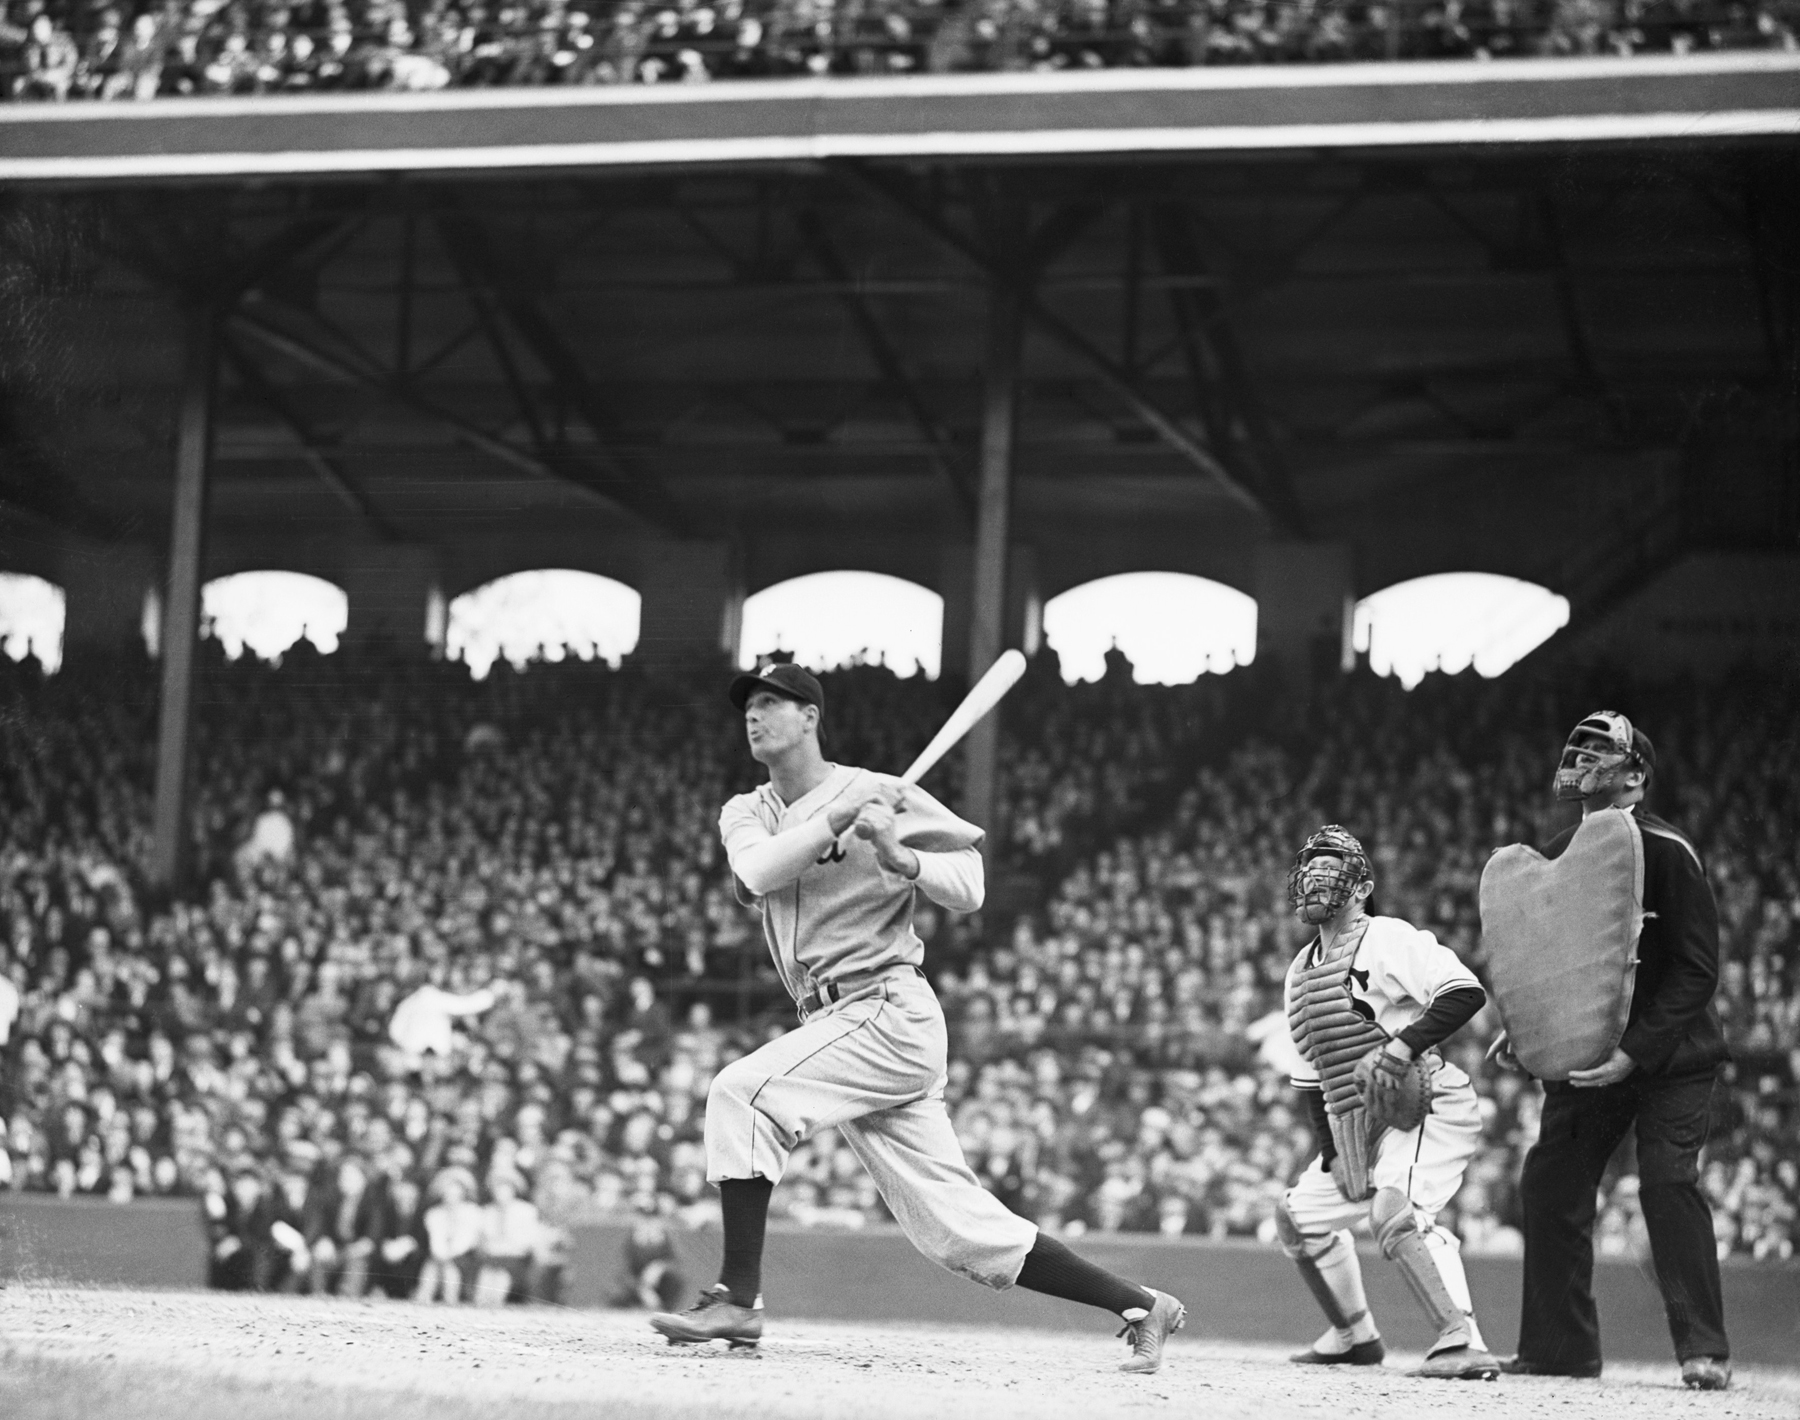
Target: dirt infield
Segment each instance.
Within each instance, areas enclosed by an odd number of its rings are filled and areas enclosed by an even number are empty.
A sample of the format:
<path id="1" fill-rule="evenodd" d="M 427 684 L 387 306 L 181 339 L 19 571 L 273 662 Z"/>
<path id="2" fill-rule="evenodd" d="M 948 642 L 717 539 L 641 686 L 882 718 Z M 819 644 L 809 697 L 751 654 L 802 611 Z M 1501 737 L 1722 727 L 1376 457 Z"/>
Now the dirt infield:
<path id="1" fill-rule="evenodd" d="M 1381 1371 L 1319 1374 L 1286 1366 L 1280 1351 L 1178 1338 L 1160 1375 L 1128 1378 L 1114 1369 L 1126 1350 L 1098 1318 L 1092 1339 L 1025 1331 L 773 1323 L 760 1356 L 666 1346 L 633 1314 L 535 1310 L 489 1311 L 214 1294 L 55 1289 L 16 1285 L 0 1292 L 0 1414 L 38 1420 L 141 1420 L 164 1415 L 190 1420 L 472 1419 L 476 1416 L 566 1420 L 589 1415 L 631 1420 L 852 1417 L 856 1420 L 947 1420 L 951 1416 L 1016 1417 L 1187 1416 L 1276 1420 L 1364 1417 L 1476 1420 L 1551 1416 L 1582 1420 L 1661 1414 L 1746 1420 L 1800 1415 L 1800 1372 L 1752 1371 L 1729 1393 L 1697 1396 L 1680 1390 L 1673 1367 L 1616 1367 L 1601 1383 L 1507 1378 L 1493 1384 L 1429 1382 L 1406 1377 L 1399 1357 Z"/>

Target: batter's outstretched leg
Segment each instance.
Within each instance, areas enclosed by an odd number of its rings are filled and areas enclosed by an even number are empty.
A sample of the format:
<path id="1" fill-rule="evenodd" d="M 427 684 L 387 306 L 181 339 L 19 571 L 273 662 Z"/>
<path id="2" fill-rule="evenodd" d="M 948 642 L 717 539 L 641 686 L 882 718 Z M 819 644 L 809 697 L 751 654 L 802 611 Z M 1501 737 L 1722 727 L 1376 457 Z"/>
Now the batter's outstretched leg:
<path id="1" fill-rule="evenodd" d="M 1056 1239 L 1041 1232 L 1023 1264 L 1015 1285 L 1115 1312 L 1124 1323 L 1119 1335 L 1129 1339 L 1133 1354 L 1119 1369 L 1131 1373 L 1154 1373 L 1160 1369 L 1166 1339 L 1185 1324 L 1186 1309 L 1174 1296 L 1129 1282 L 1083 1258 Z"/>
<path id="2" fill-rule="evenodd" d="M 984 1187 L 969 1168 L 939 1094 L 843 1124 L 840 1131 L 870 1173 L 894 1217 L 915 1247 L 939 1266 L 996 1290 L 1017 1286 L 1101 1308 L 1119 1317 L 1133 1354 L 1121 1369 L 1146 1375 L 1160 1368 L 1165 1340 L 1185 1323 L 1185 1309 L 1176 1298 L 1126 1281 L 1082 1258 L 1008 1209 Z"/>

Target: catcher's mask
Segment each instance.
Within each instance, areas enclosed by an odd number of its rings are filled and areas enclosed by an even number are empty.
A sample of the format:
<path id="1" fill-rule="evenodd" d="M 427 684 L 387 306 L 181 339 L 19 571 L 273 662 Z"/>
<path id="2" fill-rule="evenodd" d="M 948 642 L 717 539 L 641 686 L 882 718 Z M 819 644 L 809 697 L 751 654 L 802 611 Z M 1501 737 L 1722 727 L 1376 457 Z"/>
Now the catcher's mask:
<path id="1" fill-rule="evenodd" d="M 1583 719 L 1570 734 L 1554 777 L 1554 796 L 1561 801 L 1585 800 L 1602 791 L 1621 773 L 1634 768 L 1648 768 L 1647 760 L 1638 747 L 1640 736 L 1626 715 L 1603 709 Z"/>
<path id="2" fill-rule="evenodd" d="M 1368 858 L 1359 840 L 1340 825 L 1326 825 L 1310 836 L 1297 854 L 1288 877 L 1287 891 L 1290 906 L 1303 921 L 1313 924 L 1324 923 L 1337 915 L 1349 901 L 1357 885 L 1372 879 Z M 1341 859 L 1341 866 L 1312 868 L 1312 860 L 1322 856 L 1333 856 Z"/>

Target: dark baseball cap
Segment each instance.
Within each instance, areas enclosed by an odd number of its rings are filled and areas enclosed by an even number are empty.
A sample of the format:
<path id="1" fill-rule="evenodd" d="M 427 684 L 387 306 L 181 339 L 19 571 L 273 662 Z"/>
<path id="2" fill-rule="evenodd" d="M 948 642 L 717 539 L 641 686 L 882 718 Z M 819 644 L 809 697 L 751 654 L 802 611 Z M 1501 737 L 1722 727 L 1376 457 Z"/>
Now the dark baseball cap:
<path id="1" fill-rule="evenodd" d="M 817 707 L 823 715 L 824 695 L 820 682 L 802 667 L 792 663 L 774 663 L 754 673 L 739 674 L 731 683 L 728 694 L 732 706 L 741 712 L 750 696 L 759 689 L 769 690 L 786 698 Z"/>

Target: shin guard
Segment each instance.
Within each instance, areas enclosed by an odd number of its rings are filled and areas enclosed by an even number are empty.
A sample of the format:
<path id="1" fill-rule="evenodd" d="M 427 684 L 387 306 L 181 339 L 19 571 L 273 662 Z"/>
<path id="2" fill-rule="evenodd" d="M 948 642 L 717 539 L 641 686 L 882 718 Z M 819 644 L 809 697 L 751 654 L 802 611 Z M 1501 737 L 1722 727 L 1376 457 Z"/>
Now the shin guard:
<path id="1" fill-rule="evenodd" d="M 1393 1261 L 1439 1334 L 1429 1353 L 1472 1345 L 1473 1331 L 1469 1311 L 1453 1296 L 1418 1224 L 1413 1204 L 1400 1190 L 1386 1188 L 1378 1191 L 1370 1206 L 1370 1222 L 1384 1256 Z"/>
<path id="2" fill-rule="evenodd" d="M 1284 1201 L 1276 1206 L 1277 1231 L 1284 1253 L 1292 1260 L 1329 1321 L 1337 1329 L 1347 1332 L 1369 1311 L 1355 1249 L 1342 1232 L 1317 1237 L 1303 1235 L 1293 1221 Z"/>

